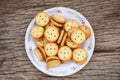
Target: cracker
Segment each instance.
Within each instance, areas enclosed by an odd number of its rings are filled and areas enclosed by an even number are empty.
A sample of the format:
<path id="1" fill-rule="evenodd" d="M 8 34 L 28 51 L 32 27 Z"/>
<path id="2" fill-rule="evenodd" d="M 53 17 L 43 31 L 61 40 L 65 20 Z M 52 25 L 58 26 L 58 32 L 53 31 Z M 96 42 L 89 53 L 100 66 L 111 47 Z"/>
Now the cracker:
<path id="1" fill-rule="evenodd" d="M 58 56 L 60 60 L 64 63 L 66 63 L 70 61 L 72 57 L 72 50 L 67 46 L 63 46 L 59 49 L 58 54 Z"/>
<path id="2" fill-rule="evenodd" d="M 86 62 L 87 58 L 87 54 L 85 50 L 80 48 L 78 48 L 74 50 L 73 53 L 73 61 L 74 59 L 75 63 L 80 64 L 84 64 Z"/>
<path id="3" fill-rule="evenodd" d="M 33 38 L 37 39 L 42 37 L 44 33 L 44 28 L 43 27 L 35 26 L 31 29 L 30 34 Z"/>
<path id="4" fill-rule="evenodd" d="M 44 37 L 48 40 L 46 41 L 53 42 L 57 41 L 57 40 L 59 36 L 59 29 L 55 27 L 49 27 L 45 30 Z"/>
<path id="5" fill-rule="evenodd" d="M 73 49 L 76 48 L 80 47 L 81 46 L 73 42 L 68 38 L 66 40 L 66 45 Z"/>
<path id="6" fill-rule="evenodd" d="M 83 25 L 82 25 L 78 28 L 83 31 L 84 31 L 84 33 L 86 34 L 86 38 L 87 40 L 90 36 L 91 34 L 91 30 L 87 27 L 89 26 Z"/>
<path id="7" fill-rule="evenodd" d="M 40 47 L 38 46 L 44 47 L 47 43 L 47 41 L 44 37 L 35 41 L 37 46 Z"/>
<path id="8" fill-rule="evenodd" d="M 57 55 L 58 49 L 58 45 L 55 43 L 47 43 L 44 48 L 45 52 L 46 52 L 47 56 L 53 56 Z"/>
<path id="9" fill-rule="evenodd" d="M 49 17 L 47 13 L 45 12 L 40 12 L 36 15 L 35 20 L 36 24 L 40 26 L 46 26 L 49 22 Z"/>
<path id="10" fill-rule="evenodd" d="M 71 37 L 70 37 L 73 42 L 77 44 L 81 44 L 86 40 L 86 36 L 84 32 L 81 30 L 77 30 L 73 32 L 72 31 Z"/>
<path id="11" fill-rule="evenodd" d="M 73 27 L 78 27 L 78 24 L 75 20 L 71 19 L 67 21 L 66 21 L 64 25 L 65 32 L 66 30 L 68 32 L 69 29 Z"/>

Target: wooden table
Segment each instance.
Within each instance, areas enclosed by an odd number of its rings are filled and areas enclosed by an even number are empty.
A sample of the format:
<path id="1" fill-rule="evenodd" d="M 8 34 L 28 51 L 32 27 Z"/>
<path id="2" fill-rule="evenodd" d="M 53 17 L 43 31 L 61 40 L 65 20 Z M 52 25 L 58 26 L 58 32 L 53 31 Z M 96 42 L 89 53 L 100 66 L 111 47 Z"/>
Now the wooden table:
<path id="1" fill-rule="evenodd" d="M 0 80 L 58 80 L 64 80 L 62 79 L 69 80 L 120 80 L 120 0 L 60 0 L 10 0 L 1 0 L 0 3 Z M 88 20 L 91 24 L 94 30 L 96 39 L 95 50 L 92 58 L 88 64 L 80 71 L 73 75 L 65 77 L 51 77 L 42 73 L 35 68 L 28 58 L 25 51 L 24 39 L 26 30 L 30 22 L 39 11 L 47 9 L 48 8 L 55 7 L 58 6 L 62 6 L 71 8 L 76 10 L 82 13 Z"/>

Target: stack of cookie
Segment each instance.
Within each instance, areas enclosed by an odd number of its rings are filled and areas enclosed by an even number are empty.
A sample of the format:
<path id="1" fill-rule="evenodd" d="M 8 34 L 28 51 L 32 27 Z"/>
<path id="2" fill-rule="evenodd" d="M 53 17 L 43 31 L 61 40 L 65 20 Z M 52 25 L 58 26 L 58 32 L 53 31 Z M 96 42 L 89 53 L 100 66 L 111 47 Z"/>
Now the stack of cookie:
<path id="1" fill-rule="evenodd" d="M 62 16 L 57 14 L 53 14 L 51 17 L 45 12 L 40 12 L 36 15 L 35 20 L 36 26 L 35 26 L 31 29 L 30 34 L 35 41 L 37 46 L 35 49 L 35 53 L 39 60 L 42 61 L 46 61 L 47 65 L 47 67 L 51 68 L 59 66 L 62 63 L 67 63 L 71 61 L 73 59 L 75 63 L 80 64 L 84 64 L 86 62 L 87 58 L 87 54 L 85 50 L 79 47 L 90 37 L 91 33 L 90 29 L 85 25 L 78 25 L 77 21 L 73 20 L 74 19 L 65 20 Z"/>

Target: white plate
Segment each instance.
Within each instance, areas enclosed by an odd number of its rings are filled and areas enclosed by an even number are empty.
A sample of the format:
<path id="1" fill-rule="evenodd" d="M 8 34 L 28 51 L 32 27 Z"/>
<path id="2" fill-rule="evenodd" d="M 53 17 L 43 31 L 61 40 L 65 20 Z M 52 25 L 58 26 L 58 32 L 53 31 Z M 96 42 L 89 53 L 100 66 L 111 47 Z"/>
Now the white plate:
<path id="1" fill-rule="evenodd" d="M 88 26 L 91 30 L 91 36 L 82 46 L 83 49 L 85 49 L 88 55 L 87 62 L 85 64 L 81 65 L 76 64 L 72 61 L 68 63 L 64 64 L 62 64 L 58 67 L 54 68 L 49 68 L 49 70 L 46 66 L 46 63 L 44 62 L 39 61 L 34 52 L 34 49 L 36 46 L 34 42 L 34 41 L 30 35 L 30 30 L 35 24 L 34 25 L 35 19 L 32 20 L 27 29 L 25 37 L 25 46 L 26 52 L 30 60 L 35 67 L 39 70 L 46 74 L 53 76 L 66 76 L 71 75 L 79 71 L 88 63 L 91 58 L 93 54 L 95 42 L 95 39 L 93 30 L 90 24 L 84 16 L 78 12 L 72 9 L 67 8 L 63 7 L 54 7 L 56 8 L 51 8 L 44 11 L 47 12 L 49 15 L 50 16 L 53 14 L 59 14 L 63 16 L 66 20 L 68 19 L 72 19 L 76 20 L 79 24 L 79 25 L 84 24 Z"/>

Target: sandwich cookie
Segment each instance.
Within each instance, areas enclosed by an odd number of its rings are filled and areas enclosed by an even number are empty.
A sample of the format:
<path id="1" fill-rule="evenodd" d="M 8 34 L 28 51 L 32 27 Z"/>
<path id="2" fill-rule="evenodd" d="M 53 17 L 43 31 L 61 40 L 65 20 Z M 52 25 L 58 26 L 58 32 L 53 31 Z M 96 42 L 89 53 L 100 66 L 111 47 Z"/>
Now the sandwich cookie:
<path id="1" fill-rule="evenodd" d="M 46 60 L 46 55 L 44 49 L 41 47 L 37 48 L 39 47 L 35 48 L 35 50 L 34 50 L 37 57 L 40 61 L 42 61 Z"/>
<path id="2" fill-rule="evenodd" d="M 52 57 L 47 57 L 46 61 L 47 63 L 47 67 L 50 68 L 58 67 L 61 63 L 61 62 L 58 57 L 54 56 L 50 56 Z"/>
<path id="3" fill-rule="evenodd" d="M 61 44 L 59 43 L 61 42 L 65 32 L 64 30 L 61 30 L 60 35 L 57 41 L 57 44 Z"/>
<path id="4" fill-rule="evenodd" d="M 61 42 L 60 46 L 64 46 L 68 33 L 66 31 Z"/>

